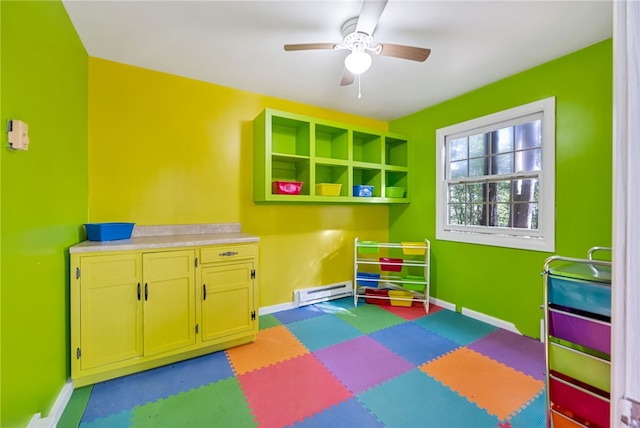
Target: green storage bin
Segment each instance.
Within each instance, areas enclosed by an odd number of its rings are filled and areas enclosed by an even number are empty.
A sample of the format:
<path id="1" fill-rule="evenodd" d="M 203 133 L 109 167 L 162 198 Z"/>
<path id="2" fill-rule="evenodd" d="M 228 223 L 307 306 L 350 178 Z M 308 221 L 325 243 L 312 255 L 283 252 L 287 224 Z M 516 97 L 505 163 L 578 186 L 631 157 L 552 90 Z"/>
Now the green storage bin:
<path id="1" fill-rule="evenodd" d="M 406 283 L 402 283 L 402 287 L 408 290 L 419 292 L 423 293 L 427 285 L 423 283 L 421 284 Z M 402 277 L 402 281 L 409 281 L 424 282 L 425 278 L 422 276 L 407 275 Z"/>
<path id="2" fill-rule="evenodd" d="M 379 250 L 379 242 L 377 241 L 360 241 L 358 244 L 358 252 L 364 254 L 378 254 Z"/>
<path id="3" fill-rule="evenodd" d="M 549 353 L 549 365 L 551 369 L 607 392 L 610 392 L 611 367 L 609 363 L 570 349 L 550 342 L 548 351 Z"/>

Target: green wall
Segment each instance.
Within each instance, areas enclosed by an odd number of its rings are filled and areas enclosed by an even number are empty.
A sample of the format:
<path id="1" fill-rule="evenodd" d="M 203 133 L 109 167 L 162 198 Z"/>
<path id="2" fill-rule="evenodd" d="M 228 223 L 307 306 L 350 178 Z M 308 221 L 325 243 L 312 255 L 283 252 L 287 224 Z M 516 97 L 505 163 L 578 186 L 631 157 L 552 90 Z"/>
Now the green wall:
<path id="1" fill-rule="evenodd" d="M 611 246 L 612 162 L 612 42 L 607 40 L 392 122 L 389 130 L 411 135 L 413 143 L 413 203 L 407 207 L 391 206 L 389 216 L 390 225 L 389 238 L 393 241 L 426 237 L 432 241 L 432 294 L 438 298 L 515 324 L 520 331 L 531 337 L 539 337 L 539 321 L 542 317 L 542 280 L 540 274 L 548 253 L 435 240 L 435 131 L 440 128 L 551 96 L 556 96 L 556 254 L 584 258 L 590 246 Z"/>
<path id="2" fill-rule="evenodd" d="M 81 240 L 81 224 L 86 222 L 88 199 L 87 144 L 88 57 L 73 27 L 61 2 L 0 1 L 1 14 L 1 87 L 0 192 L 2 209 L 0 246 L 1 250 L 1 414 L 0 427 L 25 426 L 36 412 L 46 416 L 69 376 L 68 301 L 68 247 Z M 29 125 L 30 145 L 27 152 L 9 150 L 7 146 L 6 124 L 9 119 L 21 119 Z"/>

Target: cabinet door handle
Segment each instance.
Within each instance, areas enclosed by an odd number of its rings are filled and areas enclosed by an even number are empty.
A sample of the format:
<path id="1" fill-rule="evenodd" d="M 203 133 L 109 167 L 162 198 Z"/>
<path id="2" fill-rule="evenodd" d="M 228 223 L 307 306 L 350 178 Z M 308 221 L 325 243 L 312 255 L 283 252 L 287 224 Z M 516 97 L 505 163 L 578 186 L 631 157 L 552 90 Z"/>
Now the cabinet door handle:
<path id="1" fill-rule="evenodd" d="M 137 283 L 137 297 L 140 302 L 141 299 L 141 284 L 139 283 Z"/>
<path id="2" fill-rule="evenodd" d="M 228 252 L 219 253 L 219 256 L 222 257 L 229 256 L 233 256 L 238 254 L 238 252 L 234 251 L 226 251 Z"/>
<path id="3" fill-rule="evenodd" d="M 145 283 L 145 288 L 144 292 L 145 296 L 145 301 L 148 300 L 148 283 Z"/>
<path id="4" fill-rule="evenodd" d="M 203 284 L 203 300 L 206 300 L 206 284 Z"/>

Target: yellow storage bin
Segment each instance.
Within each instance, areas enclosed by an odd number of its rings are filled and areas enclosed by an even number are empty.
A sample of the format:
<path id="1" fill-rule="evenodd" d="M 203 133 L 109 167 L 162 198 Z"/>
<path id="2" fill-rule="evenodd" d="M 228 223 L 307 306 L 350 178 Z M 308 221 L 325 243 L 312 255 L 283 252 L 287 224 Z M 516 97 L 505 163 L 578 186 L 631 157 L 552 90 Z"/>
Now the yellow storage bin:
<path id="1" fill-rule="evenodd" d="M 406 255 L 424 255 L 426 251 L 426 242 L 400 242 L 403 247 L 403 253 Z M 421 248 L 414 248 L 419 247 Z"/>
<path id="2" fill-rule="evenodd" d="M 340 194 L 342 184 L 336 183 L 317 183 L 316 186 L 316 195 L 323 196 L 339 196 Z"/>
<path id="3" fill-rule="evenodd" d="M 391 304 L 392 306 L 396 306 L 411 307 L 412 305 L 412 300 L 401 300 L 404 299 L 413 299 L 413 295 L 410 291 L 396 290 L 390 290 L 388 294 L 390 298 Z"/>

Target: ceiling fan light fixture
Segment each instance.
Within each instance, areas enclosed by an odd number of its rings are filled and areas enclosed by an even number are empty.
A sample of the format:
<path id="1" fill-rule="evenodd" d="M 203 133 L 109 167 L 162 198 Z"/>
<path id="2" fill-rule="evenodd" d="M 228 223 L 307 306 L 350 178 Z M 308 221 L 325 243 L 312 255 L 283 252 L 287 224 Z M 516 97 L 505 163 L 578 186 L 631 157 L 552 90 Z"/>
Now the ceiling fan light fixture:
<path id="1" fill-rule="evenodd" d="M 356 75 L 362 74 L 370 68 L 372 62 L 372 58 L 368 53 L 360 51 L 354 51 L 349 54 L 345 59 L 345 66 L 347 70 Z"/>

